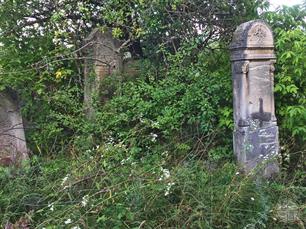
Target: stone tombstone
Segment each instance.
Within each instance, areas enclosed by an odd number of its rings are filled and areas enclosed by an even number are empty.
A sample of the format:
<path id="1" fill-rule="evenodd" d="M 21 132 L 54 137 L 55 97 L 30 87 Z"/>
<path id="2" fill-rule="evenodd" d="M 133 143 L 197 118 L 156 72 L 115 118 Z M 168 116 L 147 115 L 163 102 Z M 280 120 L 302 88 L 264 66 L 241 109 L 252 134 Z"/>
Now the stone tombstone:
<path id="1" fill-rule="evenodd" d="M 85 40 L 84 51 L 85 49 L 85 60 L 84 73 L 85 77 L 84 94 L 84 103 L 86 116 L 90 119 L 93 118 L 94 112 L 94 107 L 95 99 L 100 99 L 99 96 L 102 80 L 107 76 L 122 70 L 122 55 L 120 54 L 120 50 L 121 42 L 118 40 L 113 38 L 111 31 L 108 28 L 105 32 L 98 28 L 93 30 L 91 34 Z"/>
<path id="2" fill-rule="evenodd" d="M 234 129 L 233 139 L 234 149 L 238 162 L 246 173 L 253 171 L 259 172 L 264 177 L 268 178 L 279 171 L 276 155 L 277 157 L 279 149 L 278 132 L 278 128 L 275 115 L 274 100 L 274 66 L 275 60 L 273 35 L 270 27 L 263 20 L 254 20 L 242 24 L 237 28 L 234 34 L 233 40 L 230 46 L 232 67 L 233 91 Z"/>
<path id="3" fill-rule="evenodd" d="M 18 102 L 15 96 L 12 95 L 12 93 L 5 91 L 0 92 L 0 159 L 2 163 L 6 161 L 10 164 L 13 163 L 17 163 L 17 161 L 23 160 L 28 157 L 28 152 L 26 144 L 24 129 L 22 117 L 19 109 Z"/>

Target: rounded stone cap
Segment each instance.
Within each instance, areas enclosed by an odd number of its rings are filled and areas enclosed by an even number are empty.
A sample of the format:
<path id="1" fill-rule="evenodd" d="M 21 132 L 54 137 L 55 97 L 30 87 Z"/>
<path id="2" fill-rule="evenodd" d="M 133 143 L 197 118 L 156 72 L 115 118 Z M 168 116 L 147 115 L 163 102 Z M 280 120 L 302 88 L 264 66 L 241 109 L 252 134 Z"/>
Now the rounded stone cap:
<path id="1" fill-rule="evenodd" d="M 232 60 L 255 59 L 275 59 L 274 50 L 274 43 L 272 30 L 268 24 L 262 20 L 254 20 L 242 24 L 238 27 L 234 33 L 233 39 L 230 45 L 230 49 L 232 52 Z M 255 51 L 258 50 L 258 52 Z"/>
<path id="2" fill-rule="evenodd" d="M 265 22 L 262 20 L 254 20 L 242 24 L 238 27 L 234 33 L 233 39 L 231 45 L 230 44 L 230 49 L 241 48 L 274 48 L 273 34 L 271 29 L 269 25 Z"/>

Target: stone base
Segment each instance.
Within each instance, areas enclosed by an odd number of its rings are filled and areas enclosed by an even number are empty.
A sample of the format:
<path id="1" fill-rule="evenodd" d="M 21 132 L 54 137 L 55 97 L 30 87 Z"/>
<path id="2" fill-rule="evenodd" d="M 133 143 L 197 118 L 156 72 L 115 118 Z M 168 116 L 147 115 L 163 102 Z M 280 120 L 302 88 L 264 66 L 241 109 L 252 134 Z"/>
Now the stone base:
<path id="1" fill-rule="evenodd" d="M 246 173 L 254 172 L 268 178 L 279 172 L 279 168 L 277 160 L 277 157 L 279 149 L 278 132 L 278 128 L 275 123 L 271 122 L 263 124 L 252 120 L 250 126 L 238 127 L 234 132 L 234 151 L 236 155 L 238 162 Z"/>

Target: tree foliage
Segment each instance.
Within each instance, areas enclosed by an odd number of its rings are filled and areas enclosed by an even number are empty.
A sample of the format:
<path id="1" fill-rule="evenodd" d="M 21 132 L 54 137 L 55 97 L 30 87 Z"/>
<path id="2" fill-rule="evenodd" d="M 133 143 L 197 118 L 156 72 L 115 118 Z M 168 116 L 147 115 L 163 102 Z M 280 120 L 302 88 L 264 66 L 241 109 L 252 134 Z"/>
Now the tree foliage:
<path id="1" fill-rule="evenodd" d="M 277 56 L 277 61 L 275 79 L 275 89 L 276 107 L 277 115 L 281 133 L 280 138 L 282 142 L 282 152 L 284 155 L 283 159 L 291 164 L 292 168 L 296 166 L 298 161 L 305 161 L 305 142 L 306 130 L 305 126 L 306 120 L 306 86 L 305 75 L 306 67 L 305 63 L 306 51 L 305 41 L 306 35 L 306 25 L 305 21 L 306 15 L 306 8 L 301 6 L 295 6 L 293 7 L 284 7 L 275 12 L 266 13 L 265 17 L 273 27 L 275 38 L 275 44 Z"/>
<path id="2" fill-rule="evenodd" d="M 72 1 L 68 0 L 50 1 L 35 0 L 31 1 L 21 1 L 9 0 L 0 2 L 0 23 L 1 33 L 0 42 L 2 43 L 0 63 L 2 69 L 0 77 L 0 88 L 8 87 L 16 90 L 22 99 L 23 112 L 30 128 L 27 135 L 34 148 L 44 148 L 48 151 L 58 143 L 58 138 L 65 145 L 69 136 L 80 131 L 74 127 L 80 127 L 82 109 L 71 106 L 74 104 L 81 104 L 83 93 L 83 60 L 80 52 L 74 51 L 82 48 L 84 39 L 94 27 L 102 28 L 106 26 L 112 28 L 113 35 L 130 43 L 127 48 L 135 58 L 142 57 L 155 64 L 158 74 L 157 78 L 160 79 L 169 74 L 166 69 L 174 62 L 166 59 L 177 53 L 177 57 L 186 65 L 198 62 L 197 58 L 204 49 L 212 49 L 217 41 L 228 41 L 231 33 L 239 22 L 256 17 L 258 7 L 265 7 L 265 2 L 260 0 L 252 1 L 193 1 L 185 0 L 151 1 L 136 0 L 130 1 L 115 0 L 99 1 Z M 62 97 L 59 101 L 65 100 L 71 105 L 63 107 L 58 101 L 58 94 Z M 199 74 L 198 70 L 191 70 L 188 74 Z M 69 117 L 70 124 L 65 117 Z M 187 47 L 180 51 L 183 46 Z"/>

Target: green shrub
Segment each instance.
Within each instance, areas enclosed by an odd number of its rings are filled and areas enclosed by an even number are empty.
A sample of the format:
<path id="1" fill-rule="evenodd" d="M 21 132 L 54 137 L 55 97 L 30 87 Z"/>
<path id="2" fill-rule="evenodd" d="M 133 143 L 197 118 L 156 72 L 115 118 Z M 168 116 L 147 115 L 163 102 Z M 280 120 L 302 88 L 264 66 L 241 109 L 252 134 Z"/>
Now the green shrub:
<path id="1" fill-rule="evenodd" d="M 227 56 L 223 55 L 220 51 L 204 51 L 200 52 L 190 60 L 194 50 L 185 46 L 175 54 L 168 54 L 167 58 L 168 62 L 166 68 L 158 68 L 149 65 L 141 76 L 133 80 L 125 82 L 117 89 L 116 95 L 103 106 L 98 113 L 95 127 L 96 137 L 99 139 L 106 139 L 111 136 L 115 142 L 123 142 L 141 153 L 154 151 L 162 146 L 164 150 L 175 145 L 185 144 L 185 156 L 189 151 L 193 144 L 198 141 L 208 140 L 214 134 L 214 140 L 223 139 L 218 142 L 226 142 L 226 144 L 231 144 L 229 128 L 232 122 L 226 120 L 231 120 L 231 90 L 230 63 Z M 213 68 L 216 64 L 222 62 L 222 66 L 217 69 Z M 222 139 L 220 136 L 228 136 Z M 158 71 L 158 75 L 153 73 Z M 226 115 L 224 111 L 229 111 Z"/>

